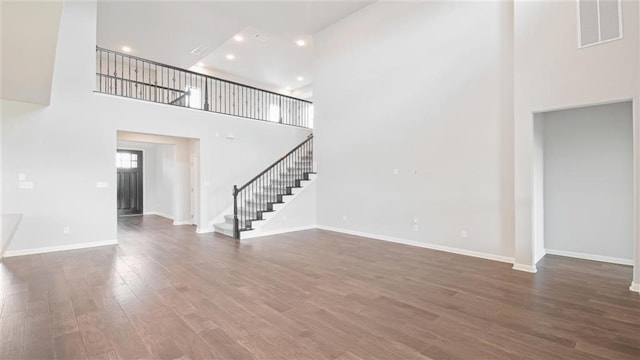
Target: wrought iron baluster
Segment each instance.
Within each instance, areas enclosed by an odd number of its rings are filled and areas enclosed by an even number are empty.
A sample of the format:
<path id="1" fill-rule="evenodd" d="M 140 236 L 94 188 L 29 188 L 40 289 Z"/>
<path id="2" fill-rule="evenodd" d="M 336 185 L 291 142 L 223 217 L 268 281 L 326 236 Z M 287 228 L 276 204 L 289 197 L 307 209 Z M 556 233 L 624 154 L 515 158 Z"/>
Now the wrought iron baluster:
<path id="1" fill-rule="evenodd" d="M 96 87 L 98 92 L 181 106 L 196 106 L 201 110 L 265 121 L 279 122 L 283 124 L 304 127 L 311 127 L 312 107 L 310 102 L 281 94 L 201 74 L 146 60 L 133 56 L 96 47 L 97 62 Z M 269 204 L 258 202 L 258 208 L 263 208 Z M 194 97 L 197 88 L 198 100 Z M 270 178 L 266 177 L 263 182 Z"/>

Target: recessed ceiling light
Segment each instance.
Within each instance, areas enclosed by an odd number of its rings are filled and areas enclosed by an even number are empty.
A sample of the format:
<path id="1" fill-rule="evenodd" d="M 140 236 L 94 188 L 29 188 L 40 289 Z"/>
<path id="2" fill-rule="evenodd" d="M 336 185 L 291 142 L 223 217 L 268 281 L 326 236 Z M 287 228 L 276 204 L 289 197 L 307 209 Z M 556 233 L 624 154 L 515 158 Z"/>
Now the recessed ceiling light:
<path id="1" fill-rule="evenodd" d="M 122 49 L 122 51 L 126 52 L 130 52 L 131 50 L 131 48 L 127 46 L 123 46 Z"/>
<path id="2" fill-rule="evenodd" d="M 232 54 L 227 54 L 226 57 L 228 60 L 234 60 L 235 58 L 236 57 Z"/>
<path id="3" fill-rule="evenodd" d="M 302 81 L 305 79 L 301 76 L 298 76 L 297 79 L 298 81 Z"/>
<path id="4" fill-rule="evenodd" d="M 199 61 L 196 65 L 200 67 L 203 67 L 204 65 L 204 63 L 200 62 Z"/>
<path id="5" fill-rule="evenodd" d="M 300 39 L 301 40 L 298 40 L 295 42 L 297 46 L 302 47 L 306 45 L 306 42 L 304 40 Z"/>
<path id="6" fill-rule="evenodd" d="M 242 42 L 244 39 L 245 38 L 241 35 L 235 35 L 234 38 L 234 40 L 238 42 Z"/>

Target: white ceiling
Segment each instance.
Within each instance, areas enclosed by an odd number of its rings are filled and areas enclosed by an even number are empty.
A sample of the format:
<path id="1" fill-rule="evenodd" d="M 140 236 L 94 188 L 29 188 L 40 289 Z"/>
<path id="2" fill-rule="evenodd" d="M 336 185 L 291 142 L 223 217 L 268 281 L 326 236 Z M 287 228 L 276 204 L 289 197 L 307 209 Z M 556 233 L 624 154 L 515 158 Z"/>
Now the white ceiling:
<path id="1" fill-rule="evenodd" d="M 309 86 L 312 82 L 313 34 L 314 34 L 374 1 L 317 1 L 307 0 L 285 1 L 134 1 L 119 1 L 99 0 L 98 7 L 97 45 L 108 49 L 119 50 L 125 45 L 131 47 L 131 54 L 164 63 L 217 75 L 231 80 L 248 82 L 255 86 L 265 86 L 273 90 L 298 89 Z M 198 46 L 205 46 L 213 50 L 209 53 L 199 56 L 189 53 Z M 253 38 L 258 33 L 267 36 L 269 40 L 261 41 Z M 294 42 L 300 39 L 306 40 L 307 45 L 299 48 Z M 239 34 L 245 38 L 242 42 L 234 41 L 234 36 Z M 227 54 L 234 54 L 235 60 L 226 59 Z M 196 66 L 199 61 L 204 64 L 203 70 Z M 300 76 L 304 77 L 302 81 L 296 79 Z"/>

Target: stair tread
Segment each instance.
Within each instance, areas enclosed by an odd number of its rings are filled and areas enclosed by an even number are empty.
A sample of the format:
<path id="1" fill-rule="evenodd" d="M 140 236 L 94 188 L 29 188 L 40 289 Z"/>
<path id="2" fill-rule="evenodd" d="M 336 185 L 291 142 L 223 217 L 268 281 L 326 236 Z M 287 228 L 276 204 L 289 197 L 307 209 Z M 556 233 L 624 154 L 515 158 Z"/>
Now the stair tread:
<path id="1" fill-rule="evenodd" d="M 233 231 L 233 225 L 226 222 L 224 222 L 220 223 L 214 224 L 214 228 L 218 228 L 226 230 L 230 230 Z"/>

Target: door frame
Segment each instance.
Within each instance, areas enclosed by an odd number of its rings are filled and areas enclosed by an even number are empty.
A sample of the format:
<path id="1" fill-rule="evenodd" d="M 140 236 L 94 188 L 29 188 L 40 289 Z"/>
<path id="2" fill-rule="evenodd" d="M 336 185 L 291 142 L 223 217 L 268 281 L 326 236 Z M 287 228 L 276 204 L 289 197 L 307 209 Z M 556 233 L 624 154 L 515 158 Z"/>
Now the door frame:
<path id="1" fill-rule="evenodd" d="M 116 146 L 116 152 L 139 152 L 141 157 L 138 162 L 141 166 L 138 167 L 141 175 L 141 185 L 142 191 L 140 192 L 141 196 L 141 209 L 139 214 L 119 214 L 117 202 L 118 202 L 117 195 L 118 197 L 118 184 L 117 173 L 119 170 L 116 165 L 116 184 L 115 188 L 116 192 L 116 213 L 118 217 L 123 216 L 139 216 L 144 215 L 146 207 L 145 205 L 146 197 L 145 175 L 145 153 L 144 149 L 122 148 Z"/>
<path id="2" fill-rule="evenodd" d="M 143 195 L 143 211 L 141 215 L 147 214 L 149 213 L 145 213 L 145 209 L 147 209 L 147 188 L 148 187 L 144 186 L 145 178 L 144 174 L 148 173 L 147 172 L 146 163 L 144 160 L 146 157 L 146 150 L 141 148 L 125 147 L 116 147 L 116 152 L 119 150 L 138 151 L 142 152 L 143 160 Z M 117 196 L 117 177 L 116 180 L 116 184 L 115 188 L 116 192 L 116 198 Z M 116 213 L 117 211 L 117 201 L 116 203 Z M 116 174 L 117 172 L 117 167 L 116 169 Z"/>
<path id="3" fill-rule="evenodd" d="M 199 201 L 200 195 L 199 183 L 200 171 L 200 162 L 199 154 L 191 153 L 190 156 L 190 179 L 191 197 L 190 201 L 191 213 L 191 224 L 198 226 L 199 224 L 199 215 L 200 211 L 199 207 L 200 203 Z"/>
<path id="4" fill-rule="evenodd" d="M 513 185 L 516 190 L 516 206 L 515 210 L 516 230 L 514 247 L 516 251 L 513 269 L 534 273 L 537 271 L 536 265 L 535 250 L 538 241 L 544 241 L 544 223 L 538 219 L 544 215 L 543 195 L 539 187 L 534 187 L 535 177 L 540 175 L 534 173 L 535 162 L 539 160 L 534 154 L 535 132 L 535 120 L 539 119 L 537 114 L 561 110 L 567 110 L 584 107 L 628 102 L 632 102 L 633 139 L 634 193 L 633 217 L 634 229 L 633 279 L 628 290 L 640 293 L 640 98 L 622 98 L 607 101 L 595 102 L 537 110 L 530 113 L 528 125 L 530 138 L 526 148 L 530 155 L 529 171 L 528 176 L 523 178 L 528 183 L 531 196 L 528 203 L 518 204 L 518 188 L 523 184 L 516 178 Z M 522 143 L 523 139 L 516 137 L 514 141 L 516 150 L 514 155 L 516 164 L 520 161 L 518 153 L 518 143 Z M 530 226 L 528 228 L 524 226 L 522 232 L 518 234 L 518 222 L 525 224 L 525 219 Z M 519 247 L 523 256 L 519 259 L 518 252 Z"/>

